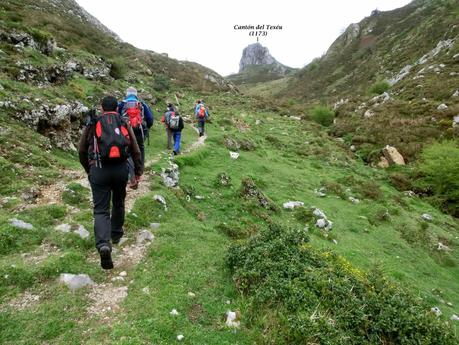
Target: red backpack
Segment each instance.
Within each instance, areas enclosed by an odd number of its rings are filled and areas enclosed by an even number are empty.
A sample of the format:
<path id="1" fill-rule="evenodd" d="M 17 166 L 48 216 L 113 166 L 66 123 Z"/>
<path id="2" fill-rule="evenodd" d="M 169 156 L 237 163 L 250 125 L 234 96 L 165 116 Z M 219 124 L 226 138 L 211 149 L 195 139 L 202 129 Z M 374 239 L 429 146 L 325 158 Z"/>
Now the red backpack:
<path id="1" fill-rule="evenodd" d="M 201 106 L 198 113 L 198 117 L 201 118 L 205 118 L 206 116 L 206 110 L 204 105 L 201 105 Z"/>
<path id="2" fill-rule="evenodd" d="M 93 157 L 99 165 L 103 161 L 113 161 L 118 160 L 122 161 L 127 159 L 129 155 L 128 149 L 129 149 L 130 140 L 129 133 L 126 121 L 116 112 L 106 112 L 96 118 L 94 125 L 94 140 L 91 146 L 92 146 Z"/>
<path id="3" fill-rule="evenodd" d="M 132 128 L 138 128 L 142 125 L 143 121 L 143 107 L 141 102 L 137 101 L 126 101 L 122 111 L 123 115 L 127 115 L 130 124 Z"/>

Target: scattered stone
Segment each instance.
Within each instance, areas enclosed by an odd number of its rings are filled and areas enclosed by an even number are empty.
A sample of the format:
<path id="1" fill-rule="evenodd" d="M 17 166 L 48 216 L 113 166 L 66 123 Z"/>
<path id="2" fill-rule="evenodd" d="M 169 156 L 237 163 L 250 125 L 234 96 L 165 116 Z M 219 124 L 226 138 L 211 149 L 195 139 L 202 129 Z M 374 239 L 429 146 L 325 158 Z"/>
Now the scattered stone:
<path id="1" fill-rule="evenodd" d="M 147 241 L 150 242 L 152 242 L 154 239 L 154 235 L 150 232 L 147 230 L 143 230 L 138 234 L 137 239 L 137 243 L 140 244 Z"/>
<path id="2" fill-rule="evenodd" d="M 339 242 L 335 239 L 333 239 L 332 241 L 336 246 L 338 243 Z"/>
<path id="3" fill-rule="evenodd" d="M 364 117 L 366 118 L 370 118 L 374 116 L 375 115 L 374 111 L 373 111 L 370 109 L 369 109 L 364 113 Z"/>
<path id="4" fill-rule="evenodd" d="M 437 110 L 441 111 L 444 110 L 448 109 L 448 106 L 445 104 L 444 103 L 440 104 L 437 108 Z"/>
<path id="5" fill-rule="evenodd" d="M 291 209 L 291 210 L 295 208 L 304 206 L 304 203 L 299 201 L 290 201 L 283 204 L 283 206 L 284 209 Z"/>
<path id="6" fill-rule="evenodd" d="M 158 229 L 160 227 L 160 223 L 150 223 L 151 230 L 152 229 Z"/>
<path id="7" fill-rule="evenodd" d="M 455 315 L 454 313 L 450 318 L 451 321 L 459 321 L 459 316 Z"/>
<path id="8" fill-rule="evenodd" d="M 225 323 L 226 325 L 226 326 L 234 328 L 239 328 L 240 324 L 240 320 L 239 322 L 237 313 L 232 311 L 228 310 L 226 316 L 227 314 L 227 318 Z"/>
<path id="9" fill-rule="evenodd" d="M 421 215 L 421 218 L 426 221 L 432 221 L 433 219 L 433 217 L 429 214 L 425 213 Z"/>
<path id="10" fill-rule="evenodd" d="M 453 127 L 455 127 L 459 126 L 459 115 L 455 115 L 457 116 L 454 116 L 453 121 Z"/>
<path id="11" fill-rule="evenodd" d="M 123 272 L 120 272 L 119 276 L 122 277 L 126 277 L 127 276 L 127 272 L 125 271 L 121 271 Z"/>
<path id="12" fill-rule="evenodd" d="M 65 233 L 69 233 L 71 230 L 71 225 L 67 224 L 64 223 L 64 224 L 59 225 L 55 227 L 55 230 Z"/>
<path id="13" fill-rule="evenodd" d="M 119 281 L 123 281 L 125 280 L 124 277 L 118 276 L 116 277 L 114 277 L 110 280 L 113 282 Z"/>
<path id="14" fill-rule="evenodd" d="M 163 173 L 162 171 L 161 176 L 163 178 L 163 182 L 165 186 L 169 187 L 169 188 L 178 186 L 179 184 L 179 169 L 178 165 L 174 164 L 170 164 L 172 165 L 168 168 L 163 169 Z"/>
<path id="15" fill-rule="evenodd" d="M 459 90 L 457 90 L 453 93 L 452 97 L 455 97 L 453 98 L 458 97 L 459 97 Z"/>
<path id="16" fill-rule="evenodd" d="M 233 152 L 231 151 L 229 152 L 230 154 L 231 159 L 235 160 L 239 158 L 240 154 L 237 152 Z"/>
<path id="17" fill-rule="evenodd" d="M 351 145 L 350 148 L 351 151 L 354 152 L 356 151 L 356 146 L 355 145 Z"/>
<path id="18" fill-rule="evenodd" d="M 301 120 L 301 117 L 295 116 L 289 116 L 290 119 L 297 120 Z"/>
<path id="19" fill-rule="evenodd" d="M 450 249 L 449 247 L 440 242 L 437 245 L 437 250 L 440 251 L 449 251 Z"/>
<path id="20" fill-rule="evenodd" d="M 415 197 L 416 195 L 417 194 L 413 191 L 409 190 L 410 191 L 405 191 L 402 193 L 406 196 L 411 197 Z"/>
<path id="21" fill-rule="evenodd" d="M 40 193 L 39 189 L 35 187 L 31 187 L 31 188 L 21 194 L 21 199 L 25 201 L 30 202 L 38 198 L 40 194 Z"/>
<path id="22" fill-rule="evenodd" d="M 68 286 L 70 289 L 74 290 L 90 285 L 94 285 L 94 283 L 91 279 L 87 274 L 77 274 L 79 275 L 71 274 L 64 273 L 60 275 L 59 280 L 61 282 Z"/>
<path id="23" fill-rule="evenodd" d="M 164 197 L 160 195 L 154 195 L 153 199 L 156 201 L 157 201 L 163 205 L 165 210 L 167 211 L 167 205 L 166 201 Z"/>
<path id="24" fill-rule="evenodd" d="M 382 150 L 385 158 L 386 158 L 390 165 L 405 165 L 405 162 L 403 157 L 398 151 L 396 148 L 388 145 Z"/>
<path id="25" fill-rule="evenodd" d="M 195 199 L 199 200 L 203 200 L 206 198 L 203 196 L 197 195 L 196 194 Z"/>
<path id="26" fill-rule="evenodd" d="M 351 196 L 347 199 L 352 203 L 355 204 L 359 204 L 360 202 L 360 200 Z"/>
<path id="27" fill-rule="evenodd" d="M 188 292 L 188 296 L 192 298 L 196 297 L 195 293 L 191 292 Z"/>
<path id="28" fill-rule="evenodd" d="M 74 233 L 78 234 L 82 239 L 88 239 L 90 235 L 89 231 L 87 231 L 83 225 L 79 225 L 77 230 L 74 230 Z"/>
<path id="29" fill-rule="evenodd" d="M 33 229 L 33 225 L 29 223 L 27 223 L 21 220 L 15 219 L 17 218 L 11 218 L 13 219 L 9 219 L 10 223 L 12 226 L 17 228 L 30 230 Z"/>
<path id="30" fill-rule="evenodd" d="M 226 186 L 230 185 L 231 181 L 231 177 L 226 174 L 227 173 L 223 173 L 219 175 L 219 181 L 221 185 Z"/>
<path id="31" fill-rule="evenodd" d="M 172 312 L 171 310 L 170 315 L 174 316 L 178 316 L 179 314 L 177 310 L 176 309 L 172 309 Z"/>
<path id="32" fill-rule="evenodd" d="M 146 294 L 150 294 L 150 291 L 149 287 L 144 287 L 142 290 L 142 292 Z"/>
<path id="33" fill-rule="evenodd" d="M 182 341 L 184 338 L 185 337 L 181 334 L 177 336 L 177 340 L 180 341 Z"/>
<path id="34" fill-rule="evenodd" d="M 442 314 L 441 310 L 437 307 L 433 307 L 432 309 L 431 307 L 431 312 L 435 314 L 438 317 L 442 315 Z"/>

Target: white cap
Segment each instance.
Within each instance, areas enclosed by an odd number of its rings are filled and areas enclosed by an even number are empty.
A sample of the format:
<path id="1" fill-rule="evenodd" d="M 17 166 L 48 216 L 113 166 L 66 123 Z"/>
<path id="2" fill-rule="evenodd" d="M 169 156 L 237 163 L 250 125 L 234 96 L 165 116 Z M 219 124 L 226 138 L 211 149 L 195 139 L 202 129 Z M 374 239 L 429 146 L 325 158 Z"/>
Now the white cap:
<path id="1" fill-rule="evenodd" d="M 137 96 L 137 90 L 133 87 L 128 87 L 126 91 L 126 96 L 134 95 Z"/>

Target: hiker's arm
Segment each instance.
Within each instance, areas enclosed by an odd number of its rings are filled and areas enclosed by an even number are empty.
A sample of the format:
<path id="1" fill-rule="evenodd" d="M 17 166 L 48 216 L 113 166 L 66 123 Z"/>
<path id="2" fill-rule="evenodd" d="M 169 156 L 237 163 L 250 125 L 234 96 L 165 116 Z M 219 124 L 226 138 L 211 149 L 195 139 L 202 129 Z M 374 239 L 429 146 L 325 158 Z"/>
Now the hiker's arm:
<path id="1" fill-rule="evenodd" d="M 129 125 L 128 129 L 130 138 L 131 138 L 130 149 L 131 157 L 134 163 L 134 172 L 136 176 L 140 176 L 144 173 L 143 172 L 141 161 L 141 153 L 134 133 L 132 129 Z"/>
<path id="2" fill-rule="evenodd" d="M 151 110 L 147 104 L 143 103 L 142 102 L 144 111 L 144 117 L 146 121 L 148 129 L 149 128 L 153 125 L 153 123 L 154 119 L 153 114 Z"/>
<path id="3" fill-rule="evenodd" d="M 89 127 L 88 126 L 83 129 L 83 130 L 79 143 L 79 157 L 80 163 L 83 167 L 85 169 L 86 173 L 89 173 L 89 167 L 90 169 L 89 163 L 89 159 L 88 152 L 89 146 L 88 137 L 87 139 Z"/>
<path id="4" fill-rule="evenodd" d="M 179 120 L 179 130 L 182 131 L 184 127 L 184 122 L 182 117 L 180 117 Z"/>

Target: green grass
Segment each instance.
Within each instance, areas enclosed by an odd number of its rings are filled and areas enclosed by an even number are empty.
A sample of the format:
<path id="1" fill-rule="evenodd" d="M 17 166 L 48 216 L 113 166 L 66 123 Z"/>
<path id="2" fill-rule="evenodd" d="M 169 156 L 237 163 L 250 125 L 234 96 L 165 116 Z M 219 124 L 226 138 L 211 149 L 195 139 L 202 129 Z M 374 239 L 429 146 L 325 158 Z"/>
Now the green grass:
<path id="1" fill-rule="evenodd" d="M 79 206 L 79 211 L 72 212 L 65 206 L 52 206 L 16 212 L 17 203 L 12 200 L 0 214 L 0 229 L 9 238 L 0 257 L 0 274 L 10 277 L 1 281 L 0 296 L 6 301 L 18 296 L 25 290 L 38 292 L 51 289 L 46 298 L 30 309 L 21 310 L 1 309 L 0 316 L 10 327 L 0 333 L 2 343 L 27 343 L 27 339 L 37 339 L 36 343 L 82 343 L 97 344 L 107 342 L 114 344 L 175 343 L 177 334 L 185 335 L 184 343 L 250 344 L 262 342 L 265 327 L 278 327 L 273 313 L 282 311 L 266 308 L 261 316 L 252 310 L 250 297 L 241 296 L 224 259 L 231 243 L 243 243 L 274 222 L 286 227 L 309 228 L 310 244 L 315 250 L 331 251 L 346 258 L 355 268 L 365 272 L 377 266 L 384 276 L 404 287 L 413 298 L 422 298 L 426 306 L 439 306 L 444 314 L 442 321 L 457 312 L 454 306 L 459 305 L 459 295 L 455 289 L 459 275 L 457 247 L 457 222 L 419 199 L 406 197 L 391 186 L 385 172 L 369 168 L 327 138 L 318 125 L 281 116 L 270 110 L 260 108 L 258 101 L 224 95 L 211 95 L 206 100 L 212 106 L 213 124 L 208 124 L 206 145 L 194 152 L 175 157 L 180 169 L 180 189 L 166 189 L 157 173 L 168 164 L 170 153 L 165 151 L 165 129 L 159 122 L 152 128 L 146 159 L 153 160 L 150 170 L 153 174 L 147 182 L 151 190 L 137 200 L 131 213 L 126 216 L 125 233 L 131 242 L 138 231 L 157 221 L 161 224 L 154 232 L 156 238 L 142 262 L 128 271 L 130 280 L 128 297 L 122 302 L 122 309 L 112 316 L 113 327 L 100 320 L 88 318 L 85 309 L 89 302 L 82 291 L 73 294 L 55 284 L 56 277 L 62 272 L 87 273 L 98 283 L 108 279 L 95 262 L 87 260 L 94 252 L 92 238 L 87 242 L 74 234 L 62 234 L 53 229 L 60 223 L 82 224 L 90 231 L 92 215 L 85 198 L 90 193 L 79 185 L 69 184 L 72 195 L 63 196 L 66 203 Z M 321 208 L 334 223 L 330 236 L 316 229 L 309 210 L 312 205 Z M 241 150 L 238 160 L 232 160 L 225 145 L 225 137 L 238 141 L 250 140 L 255 144 L 251 150 Z M 39 254 L 42 242 L 60 249 L 35 265 L 29 265 L 22 253 Z M 239 311 L 242 323 L 241 329 L 234 331 L 224 327 L 225 313 L 229 309 Z M 7 224 L 13 210 L 16 217 L 32 223 L 37 229 L 29 232 L 14 230 Z M 197 133 L 185 123 L 182 152 L 186 151 L 197 138 Z M 73 168 L 78 166 L 76 157 L 60 152 L 56 156 L 56 163 Z M 282 210 L 282 202 L 298 199 L 306 204 L 304 209 L 293 212 Z M 153 194 L 162 194 L 168 202 L 168 211 L 152 199 Z M 454 251 L 440 253 L 434 248 L 439 241 L 449 245 Z M 188 94 L 181 107 L 191 106 L 197 95 Z M 420 215 L 427 212 L 435 219 L 427 225 L 421 221 Z M 327 196 L 319 199 L 313 191 L 325 186 Z M 242 133 L 232 124 L 235 119 L 249 128 Z M 265 196 L 274 207 L 262 207 L 259 200 Z M 42 315 L 47 310 L 48 316 L 35 323 L 32 315 Z M 355 205 L 348 200 L 349 196 L 358 197 L 362 201 Z M 251 188 L 241 189 L 243 181 L 251 181 Z M 244 190 L 256 191 L 253 197 L 246 197 Z M 180 312 L 176 318 L 168 313 L 174 308 Z M 90 338 L 85 337 L 81 330 L 89 330 Z M 188 292 L 196 293 L 196 298 L 189 298 Z M 58 323 L 63 316 L 69 322 Z M 149 295 L 142 291 L 145 287 L 149 288 Z"/>

